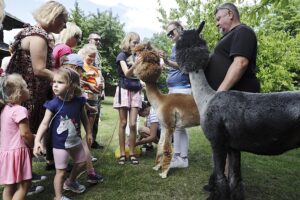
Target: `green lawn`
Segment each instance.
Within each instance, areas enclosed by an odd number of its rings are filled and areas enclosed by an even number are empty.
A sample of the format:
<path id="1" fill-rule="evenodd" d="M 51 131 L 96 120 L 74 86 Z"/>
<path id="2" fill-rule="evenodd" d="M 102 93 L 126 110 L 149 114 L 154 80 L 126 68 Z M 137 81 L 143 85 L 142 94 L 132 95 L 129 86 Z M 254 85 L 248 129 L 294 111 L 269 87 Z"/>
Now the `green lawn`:
<path id="1" fill-rule="evenodd" d="M 102 121 L 100 125 L 100 132 L 98 140 L 105 145 L 106 149 L 97 151 L 93 150 L 93 154 L 101 160 L 95 163 L 95 168 L 105 176 L 105 181 L 99 185 L 89 186 L 85 183 L 85 176 L 80 177 L 81 181 L 87 185 L 87 191 L 83 194 L 78 195 L 67 192 L 66 195 L 76 200 L 136 200 L 140 199 L 155 200 L 203 200 L 207 198 L 209 194 L 202 190 L 202 186 L 207 183 L 211 170 L 211 151 L 210 146 L 199 127 L 189 129 L 190 137 L 189 160 L 189 168 L 185 169 L 177 169 L 171 170 L 167 179 L 161 179 L 157 171 L 151 170 L 154 165 L 155 152 L 140 157 L 140 164 L 137 166 L 133 166 L 128 163 L 124 166 L 117 165 L 114 155 L 114 151 L 118 145 L 118 112 L 112 108 L 112 97 L 107 97 L 103 103 L 103 114 Z M 291 151 L 281 156 L 272 156 L 274 157 L 261 156 L 245 153 L 242 154 L 242 172 L 246 197 L 249 200 L 300 200 L 300 149 Z M 46 188 L 45 192 L 28 198 L 29 200 L 38 199 L 47 200 L 53 199 L 53 186 L 52 184 L 54 172 L 46 172 L 50 179 L 43 184 Z M 44 174 L 43 168 L 45 163 L 34 163 L 34 171 Z"/>

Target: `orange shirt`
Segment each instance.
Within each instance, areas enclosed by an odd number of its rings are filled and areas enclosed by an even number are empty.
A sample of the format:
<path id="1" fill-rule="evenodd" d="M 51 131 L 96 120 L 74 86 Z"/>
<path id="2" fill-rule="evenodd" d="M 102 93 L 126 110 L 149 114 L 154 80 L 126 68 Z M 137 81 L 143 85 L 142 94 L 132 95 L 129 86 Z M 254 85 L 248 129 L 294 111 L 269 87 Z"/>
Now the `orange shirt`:
<path id="1" fill-rule="evenodd" d="M 99 79 L 100 81 L 101 75 L 98 69 L 99 68 L 93 67 L 95 66 L 90 66 L 86 64 L 84 64 L 83 69 L 85 70 L 84 74 L 83 79 L 84 80 L 90 83 L 95 86 L 99 84 L 98 82 L 97 84 L 97 79 Z M 89 91 L 89 87 L 88 86 L 84 86 L 83 89 Z"/>

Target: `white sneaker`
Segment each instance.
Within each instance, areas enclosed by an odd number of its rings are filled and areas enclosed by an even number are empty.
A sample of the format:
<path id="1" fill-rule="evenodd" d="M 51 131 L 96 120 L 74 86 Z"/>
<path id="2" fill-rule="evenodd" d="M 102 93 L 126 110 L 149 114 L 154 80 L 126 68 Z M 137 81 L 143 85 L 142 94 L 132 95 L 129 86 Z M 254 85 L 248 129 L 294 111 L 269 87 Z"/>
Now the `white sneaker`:
<path id="1" fill-rule="evenodd" d="M 28 191 L 26 195 L 27 196 L 29 196 L 40 193 L 44 191 L 44 186 L 31 186 Z"/>
<path id="2" fill-rule="evenodd" d="M 183 158 L 179 156 L 175 157 L 174 157 L 171 162 L 170 167 L 171 168 L 187 168 L 188 166 L 188 160 L 187 158 Z"/>
<path id="3" fill-rule="evenodd" d="M 65 196 L 62 196 L 60 200 L 71 200 L 71 199 Z"/>

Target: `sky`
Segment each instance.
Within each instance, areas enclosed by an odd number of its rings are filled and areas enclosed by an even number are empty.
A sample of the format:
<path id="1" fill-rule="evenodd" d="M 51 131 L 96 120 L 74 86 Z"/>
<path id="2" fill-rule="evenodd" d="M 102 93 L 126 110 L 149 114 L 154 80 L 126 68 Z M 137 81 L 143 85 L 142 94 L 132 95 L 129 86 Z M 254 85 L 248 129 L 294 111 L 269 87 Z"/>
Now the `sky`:
<path id="1" fill-rule="evenodd" d="M 158 22 L 157 18 L 159 14 L 157 10 L 158 6 L 157 0 L 78 0 L 79 7 L 83 10 L 85 14 L 91 13 L 95 13 L 97 9 L 101 12 L 107 10 L 111 10 L 114 16 L 118 16 L 121 23 L 125 23 L 125 32 L 133 31 L 139 33 L 142 40 L 145 36 L 149 38 L 154 34 L 163 31 L 161 28 L 161 24 Z M 27 23 L 34 25 L 35 21 L 32 16 L 32 12 L 36 10 L 40 6 L 48 0 L 5 0 L 5 10 L 16 17 Z M 167 11 L 171 8 L 177 8 L 176 0 L 161 0 L 163 8 Z M 11 31 L 4 31 L 4 42 L 9 43 L 13 41 L 13 36 L 20 30 L 13 30 Z M 56 0 L 63 4 L 67 9 L 69 11 L 74 8 L 74 4 L 75 0 Z"/>

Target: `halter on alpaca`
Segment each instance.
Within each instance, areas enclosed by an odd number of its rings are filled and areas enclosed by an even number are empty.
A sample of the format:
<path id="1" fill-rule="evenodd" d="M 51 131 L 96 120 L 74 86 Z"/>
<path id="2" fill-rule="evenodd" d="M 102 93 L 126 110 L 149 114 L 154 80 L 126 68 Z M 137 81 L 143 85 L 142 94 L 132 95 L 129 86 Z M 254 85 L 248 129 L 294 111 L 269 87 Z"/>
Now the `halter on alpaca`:
<path id="1" fill-rule="evenodd" d="M 213 150 L 214 168 L 210 181 L 214 188 L 209 197 L 210 200 L 243 200 L 244 198 L 240 166 L 240 151 L 244 151 L 262 155 L 276 155 L 281 154 L 289 150 L 300 147 L 300 92 L 283 92 L 263 94 L 264 93 L 251 93 L 236 91 L 216 92 L 208 84 L 204 74 L 204 68 L 206 67 L 208 59 L 208 50 L 205 41 L 199 36 L 204 24 L 202 23 L 197 30 L 185 30 L 176 45 L 176 59 L 182 71 L 188 72 L 190 79 L 193 93 L 201 118 L 201 125 L 205 135 L 210 142 Z M 229 160 L 229 170 L 228 181 L 224 174 L 225 163 L 227 152 Z"/>
<path id="2" fill-rule="evenodd" d="M 162 69 L 160 65 L 160 59 L 156 51 L 152 48 L 150 44 L 141 44 L 135 47 L 136 54 L 142 58 L 139 63 L 136 64 L 135 75 L 140 79 L 145 82 L 147 97 L 156 113 L 162 128 L 162 132 L 158 146 L 156 158 L 156 166 L 152 169 L 157 170 L 162 169 L 160 176 L 166 179 L 172 157 L 172 150 L 171 145 L 172 135 L 176 127 L 177 128 L 185 128 L 199 125 L 200 120 L 198 110 L 192 95 L 184 94 L 162 94 L 157 86 L 157 81 L 161 73 Z"/>

